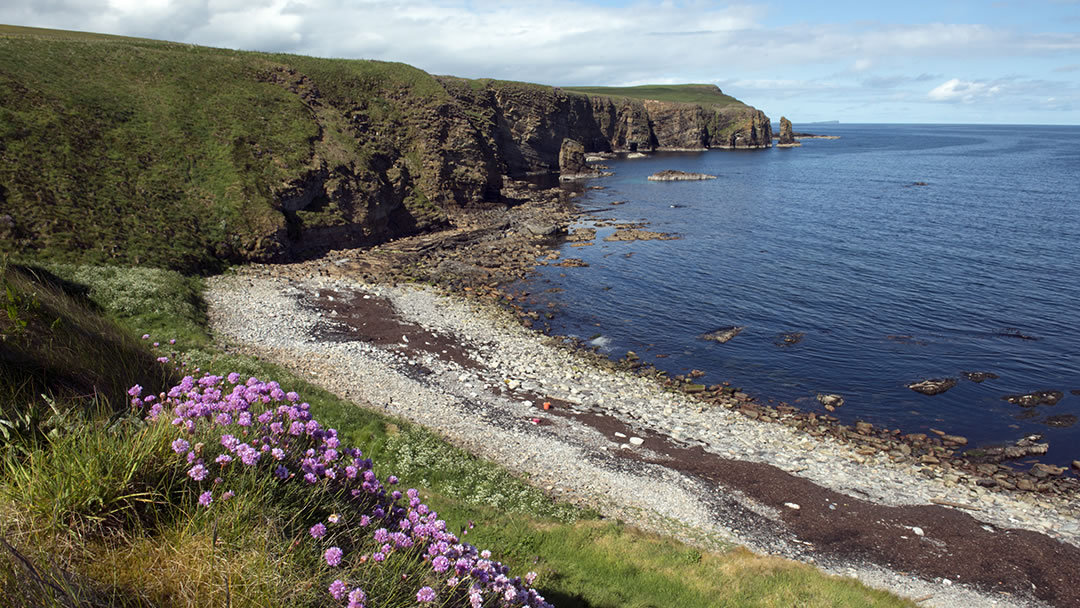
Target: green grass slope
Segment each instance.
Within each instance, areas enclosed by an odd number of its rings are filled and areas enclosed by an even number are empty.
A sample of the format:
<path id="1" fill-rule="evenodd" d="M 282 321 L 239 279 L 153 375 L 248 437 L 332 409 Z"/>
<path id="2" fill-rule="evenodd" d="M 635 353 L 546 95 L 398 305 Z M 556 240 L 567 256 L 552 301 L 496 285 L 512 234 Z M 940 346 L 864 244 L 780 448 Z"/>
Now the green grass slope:
<path id="1" fill-rule="evenodd" d="M 724 94 L 716 85 L 698 84 L 684 84 L 680 85 L 645 85 L 625 87 L 601 86 L 581 86 L 563 87 L 564 91 L 603 96 L 696 104 L 708 107 L 726 107 L 737 106 L 748 107 L 744 103 L 731 96 Z"/>
<path id="2" fill-rule="evenodd" d="M 384 185 L 375 176 L 397 157 L 409 155 L 413 120 L 394 100 L 406 96 L 420 107 L 446 96 L 432 76 L 408 66 L 383 62 L 331 60 L 241 52 L 148 40 L 5 26 L 0 29 L 0 223 L 0 248 L 37 257 L 86 262 L 116 261 L 192 271 L 216 270 L 228 262 L 278 254 L 283 233 L 303 223 L 316 226 L 364 222 L 366 210 L 308 204 L 303 219 L 282 205 L 312 174 L 318 178 L 330 168 L 341 167 L 358 182 L 349 186 L 372 199 Z M 369 127 L 381 136 L 355 138 L 345 124 L 341 108 L 364 111 Z M 405 183 L 400 197 L 418 203 L 412 183 Z M 419 175 L 423 157 L 409 158 Z M 310 80 L 294 77 L 300 67 Z M 312 79 L 319 82 L 313 98 Z"/>

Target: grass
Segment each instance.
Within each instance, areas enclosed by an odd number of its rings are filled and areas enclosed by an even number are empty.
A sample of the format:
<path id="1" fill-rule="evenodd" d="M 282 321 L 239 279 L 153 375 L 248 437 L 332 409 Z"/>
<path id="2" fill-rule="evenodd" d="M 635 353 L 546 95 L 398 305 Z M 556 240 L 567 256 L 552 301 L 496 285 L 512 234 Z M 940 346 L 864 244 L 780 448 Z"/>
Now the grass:
<path id="1" fill-rule="evenodd" d="M 153 349 L 124 329 L 145 320 L 156 323 L 154 338 L 180 334 L 195 337 L 184 356 L 200 368 L 278 379 L 285 388 L 300 392 L 321 421 L 340 429 L 343 444 L 361 445 L 381 475 L 396 472 L 408 487 L 420 487 L 425 499 L 455 531 L 477 522 L 466 539 L 490 549 L 517 574 L 537 570 L 541 592 L 558 606 L 909 606 L 902 600 L 782 559 L 758 556 L 738 549 L 714 554 L 638 531 L 567 504 L 554 502 L 496 465 L 473 458 L 420 427 L 356 407 L 262 360 L 220 352 L 209 343 L 198 295 L 202 284 L 172 271 L 56 266 L 54 272 L 8 267 L 2 275 L 22 302 L 37 301 L 20 331 L 7 319 L 4 348 L 47 344 L 62 349 L 76 339 L 86 351 L 78 367 L 105 361 L 119 341 L 138 354 L 103 372 L 121 374 L 128 381 L 161 373 L 154 359 L 167 345 Z M 232 480 L 238 497 L 210 515 L 195 505 L 195 493 L 168 446 L 174 434 L 122 415 L 127 396 L 114 397 L 102 383 L 98 399 L 63 408 L 45 431 L 4 443 L 0 493 L 0 535 L 39 572 L 36 580 L 11 551 L 0 565 L 0 595 L 9 606 L 76 605 L 70 598 L 81 597 L 84 605 L 322 605 L 330 575 L 316 545 L 304 541 L 308 525 L 334 508 L 333 495 L 310 496 L 250 475 Z M 368 577 L 365 588 L 387 590 L 389 583 Z M 144 301 L 131 301 L 140 283 L 148 283 Z M 52 317 L 62 309 L 62 323 L 54 326 Z M 408 605 L 413 599 L 400 597 L 392 605 Z"/>
<path id="2" fill-rule="evenodd" d="M 674 102 L 698 104 L 708 107 L 746 106 L 742 102 L 728 95 L 722 93 L 720 89 L 714 85 L 700 84 L 684 84 L 680 85 L 645 85 L 625 87 L 595 86 L 582 86 L 564 87 L 566 91 L 591 95 Z"/>

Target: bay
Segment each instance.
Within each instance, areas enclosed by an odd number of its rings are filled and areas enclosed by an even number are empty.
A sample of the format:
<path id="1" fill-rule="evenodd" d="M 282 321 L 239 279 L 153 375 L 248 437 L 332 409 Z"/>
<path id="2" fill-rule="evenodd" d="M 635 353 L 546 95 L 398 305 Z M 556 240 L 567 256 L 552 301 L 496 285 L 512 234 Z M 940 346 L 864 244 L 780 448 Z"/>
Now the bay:
<path id="1" fill-rule="evenodd" d="M 1080 127 L 992 125 L 795 125 L 840 139 L 806 139 L 800 148 L 655 154 L 645 158 L 606 161 L 616 175 L 587 183 L 604 186 L 577 199 L 585 214 L 577 227 L 593 227 L 598 220 L 648 223 L 647 229 L 679 235 L 677 240 L 607 242 L 615 227 L 600 225 L 593 246 L 562 246 L 561 256 L 583 259 L 587 268 L 541 267 L 527 285 L 533 309 L 555 312 L 551 332 L 586 339 L 616 358 L 629 350 L 672 374 L 703 369 L 706 383 L 729 381 L 757 397 L 818 411 L 817 393 L 840 393 L 846 404 L 834 413 L 848 424 L 860 420 L 913 433 L 935 428 L 968 437 L 972 445 L 1000 444 L 1038 433 L 1052 446 L 1043 461 L 1067 464 L 1080 456 L 1080 396 L 1071 394 L 1080 384 Z M 1056 389 L 1065 395 L 1058 404 L 1024 408 L 1003 400 L 1004 395 Z M 718 179 L 698 182 L 648 182 L 648 175 L 666 169 L 713 174 Z M 913 381 L 948 377 L 960 379 L 958 386 L 934 397 L 905 388 Z M 704 340 L 701 335 L 729 325 L 746 329 L 726 344 Z M 962 379 L 962 371 L 996 373 L 1000 378 L 977 383 Z M 783 335 L 802 335 L 797 344 L 785 344 Z"/>

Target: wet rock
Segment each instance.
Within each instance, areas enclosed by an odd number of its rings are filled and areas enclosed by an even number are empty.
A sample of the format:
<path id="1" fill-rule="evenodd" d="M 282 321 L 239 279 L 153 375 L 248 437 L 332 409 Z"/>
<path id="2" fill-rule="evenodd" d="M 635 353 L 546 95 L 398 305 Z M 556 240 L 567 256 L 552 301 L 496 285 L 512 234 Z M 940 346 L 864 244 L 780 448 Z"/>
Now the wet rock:
<path id="1" fill-rule="evenodd" d="M 676 170 L 664 170 L 649 176 L 647 179 L 650 181 L 698 181 L 703 180 L 716 179 L 716 176 L 702 173 L 695 173 Z"/>
<path id="2" fill-rule="evenodd" d="M 873 425 L 870 423 L 861 421 L 857 421 L 855 427 L 857 432 L 861 434 L 867 435 L 873 432 Z"/>
<path id="3" fill-rule="evenodd" d="M 1046 418 L 1042 423 L 1056 428 L 1067 428 L 1072 426 L 1077 423 L 1078 418 L 1076 415 L 1068 414 L 1064 414 L 1060 415 L 1056 415 Z"/>
<path id="4" fill-rule="evenodd" d="M 1072 468 L 1077 471 L 1080 471 L 1080 460 L 1073 460 L 1071 464 Z"/>
<path id="5" fill-rule="evenodd" d="M 588 267 L 589 264 L 580 259 L 576 258 L 566 258 L 558 263 L 554 264 L 556 266 L 569 268 L 572 267 Z"/>
<path id="6" fill-rule="evenodd" d="M 625 229 L 618 229 L 612 234 L 604 238 L 604 241 L 631 241 L 654 240 L 676 240 L 680 237 L 672 234 L 645 230 L 634 228 L 629 228 Z"/>
<path id="7" fill-rule="evenodd" d="M 1032 435 L 1017 441 L 1014 445 L 985 447 L 968 450 L 963 456 L 974 462 L 989 463 L 995 463 L 1022 458 L 1035 455 L 1041 455 L 1047 453 L 1049 447 L 1048 443 L 1040 443 L 1042 435 Z"/>
<path id="8" fill-rule="evenodd" d="M 1020 478 L 1016 480 L 1016 487 L 1021 490 L 1026 491 L 1035 491 L 1035 484 L 1030 480 L 1025 478 Z"/>
<path id="9" fill-rule="evenodd" d="M 1080 389 L 1072 389 L 1070 392 L 1071 394 L 1076 396 L 1080 396 Z"/>
<path id="10" fill-rule="evenodd" d="M 999 375 L 989 372 L 961 372 L 965 378 L 973 382 L 980 383 L 989 379 L 998 379 Z"/>
<path id="11" fill-rule="evenodd" d="M 805 336 L 805 332 L 794 332 L 790 333 L 781 333 L 777 335 L 777 339 L 773 343 L 781 347 L 787 347 L 795 345 L 802 341 Z"/>
<path id="12" fill-rule="evenodd" d="M 596 235 L 596 228 L 577 228 L 565 239 L 569 242 L 575 242 L 590 241 L 594 239 Z"/>
<path id="13" fill-rule="evenodd" d="M 1039 405 L 1056 405 L 1064 396 L 1063 391 L 1049 390 L 1043 390 L 1025 394 L 1011 395 L 1004 396 L 1003 399 L 1013 404 L 1025 407 L 1033 407 Z"/>
<path id="14" fill-rule="evenodd" d="M 946 378 L 942 379 L 928 379 L 907 385 L 907 388 L 926 395 L 935 395 L 940 394 L 956 386 L 957 382 L 956 378 Z"/>
<path id="15" fill-rule="evenodd" d="M 701 338 L 708 340 L 713 340 L 722 343 L 726 343 L 735 337 L 746 328 L 743 326 L 729 326 L 704 334 Z"/>
<path id="16" fill-rule="evenodd" d="M 842 396 L 837 394 L 818 394 L 816 398 L 823 405 L 827 407 L 831 407 L 835 408 L 844 405 L 844 400 Z"/>

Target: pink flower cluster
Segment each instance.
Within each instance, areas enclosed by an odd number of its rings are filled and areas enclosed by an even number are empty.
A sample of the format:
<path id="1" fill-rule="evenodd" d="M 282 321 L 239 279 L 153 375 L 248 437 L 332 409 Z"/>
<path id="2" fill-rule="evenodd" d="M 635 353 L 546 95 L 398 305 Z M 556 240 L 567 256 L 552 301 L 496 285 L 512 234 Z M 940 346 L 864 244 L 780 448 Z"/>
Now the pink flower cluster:
<path id="1" fill-rule="evenodd" d="M 308 529 L 312 542 L 327 544 L 323 558 L 329 568 L 353 566 L 380 567 L 387 559 L 415 559 L 424 564 L 423 584 L 416 593 L 417 602 L 425 604 L 439 600 L 442 605 L 550 607 L 543 597 L 531 587 L 535 574 L 531 573 L 523 580 L 509 577 L 509 568 L 447 531 L 445 522 L 420 501 L 417 490 L 388 491 L 399 480 L 391 474 L 385 484 L 376 477 L 371 460 L 364 458 L 360 449 L 341 447 L 336 430 L 321 426 L 295 392 L 286 392 L 275 382 L 265 382 L 233 373 L 225 377 L 206 374 L 198 379 L 189 375 L 165 394 L 144 396 L 138 384 L 129 390 L 133 406 L 146 410 L 146 420 L 175 426 L 181 435 L 170 446 L 181 459 L 192 482 L 199 485 L 198 502 L 203 508 L 212 508 L 214 493 L 203 485 L 216 472 L 211 484 L 217 486 L 237 467 L 259 471 L 278 482 L 328 489 L 349 501 L 351 512 L 336 513 L 327 518 L 330 526 L 318 521 Z M 363 608 L 367 599 L 364 591 L 337 578 L 329 587 L 329 594 L 337 604 Z M 350 546 L 372 546 L 368 552 L 344 550 Z M 345 538 L 347 533 L 362 534 L 364 538 Z M 222 494 L 223 501 L 233 496 L 232 490 Z M 346 520 L 358 526 L 337 525 Z M 208 435 L 217 440 L 200 442 Z"/>

